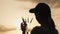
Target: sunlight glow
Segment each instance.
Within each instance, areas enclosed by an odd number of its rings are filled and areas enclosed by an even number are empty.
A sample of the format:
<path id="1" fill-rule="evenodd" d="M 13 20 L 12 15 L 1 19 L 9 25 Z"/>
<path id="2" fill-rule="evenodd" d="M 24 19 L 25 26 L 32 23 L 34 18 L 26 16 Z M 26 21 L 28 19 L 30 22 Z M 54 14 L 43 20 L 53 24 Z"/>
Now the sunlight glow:
<path id="1" fill-rule="evenodd" d="M 20 25 L 22 21 L 21 18 L 17 18 L 17 22 L 16 20 L 17 26 L 16 24 L 17 30 L 20 30 L 20 26 L 22 25 Z"/>

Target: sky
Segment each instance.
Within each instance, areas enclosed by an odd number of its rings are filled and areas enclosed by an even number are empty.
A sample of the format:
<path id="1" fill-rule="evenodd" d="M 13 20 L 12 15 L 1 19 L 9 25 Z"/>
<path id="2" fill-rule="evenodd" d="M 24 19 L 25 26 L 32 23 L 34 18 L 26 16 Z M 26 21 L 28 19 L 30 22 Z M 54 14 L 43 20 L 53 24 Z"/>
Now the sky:
<path id="1" fill-rule="evenodd" d="M 35 20 L 35 15 L 33 13 L 29 13 L 29 11 L 30 9 L 35 7 L 37 4 L 37 3 L 41 2 L 45 2 L 46 3 L 50 6 L 52 14 L 52 17 L 56 25 L 56 27 L 58 30 L 60 34 L 60 26 L 59 28 L 60 24 L 60 3 L 59 5 L 60 1 L 59 3 L 60 0 L 0 0 L 0 26 L 2 26 L 2 25 L 7 28 L 15 28 L 19 29 L 20 28 L 20 24 L 22 21 L 22 16 L 24 19 L 28 19 L 28 17 L 30 21 L 33 17 L 33 19 L 32 23 L 28 25 L 29 29 L 31 29 L 36 26 L 39 25 L 36 19 Z M 2 34 L 7 34 L 11 33 L 15 34 L 19 33 L 20 34 L 21 32 L 22 31 L 17 32 L 15 29 L 14 31 L 6 32 L 2 33 L 4 32 L 0 32 Z"/>
<path id="2" fill-rule="evenodd" d="M 60 0 L 17 0 L 17 1 L 31 1 L 31 2 L 39 3 L 39 2 L 43 2 L 54 6 L 55 5 L 56 8 L 59 8 L 60 7 L 60 4 L 59 4 L 60 3 Z M 53 5 L 53 4 L 55 4 Z"/>

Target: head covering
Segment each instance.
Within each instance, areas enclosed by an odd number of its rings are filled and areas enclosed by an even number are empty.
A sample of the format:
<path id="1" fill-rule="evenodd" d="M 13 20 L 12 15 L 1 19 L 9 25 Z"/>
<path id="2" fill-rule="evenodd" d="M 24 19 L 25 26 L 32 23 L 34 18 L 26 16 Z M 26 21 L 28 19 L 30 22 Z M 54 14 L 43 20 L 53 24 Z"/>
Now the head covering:
<path id="1" fill-rule="evenodd" d="M 50 8 L 47 4 L 43 3 L 38 3 L 36 7 L 29 10 L 31 11 L 28 12 L 33 13 L 34 13 L 37 19 L 38 18 L 41 19 L 39 18 L 44 19 L 51 17 L 51 13 Z"/>
<path id="2" fill-rule="evenodd" d="M 38 3 L 38 5 L 34 8 L 30 9 L 30 11 L 28 12 L 33 13 L 39 13 L 37 12 L 42 13 L 51 13 L 50 9 L 48 5 L 44 3 Z"/>

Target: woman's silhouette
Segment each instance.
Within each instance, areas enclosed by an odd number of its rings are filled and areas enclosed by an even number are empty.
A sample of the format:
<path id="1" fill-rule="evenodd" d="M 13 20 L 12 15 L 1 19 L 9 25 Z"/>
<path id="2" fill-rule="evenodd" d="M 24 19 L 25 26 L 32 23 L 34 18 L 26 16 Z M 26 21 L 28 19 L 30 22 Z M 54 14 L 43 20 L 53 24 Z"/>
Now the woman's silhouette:
<path id="1" fill-rule="evenodd" d="M 35 8 L 29 10 L 31 11 L 28 12 L 33 13 L 34 13 L 36 17 L 36 21 L 37 20 L 40 25 L 41 23 L 41 26 L 38 26 L 34 27 L 32 31 L 31 30 L 31 34 L 58 34 L 58 31 L 56 30 L 54 22 L 51 16 L 51 12 L 50 8 L 47 4 L 43 3 L 39 3 Z"/>

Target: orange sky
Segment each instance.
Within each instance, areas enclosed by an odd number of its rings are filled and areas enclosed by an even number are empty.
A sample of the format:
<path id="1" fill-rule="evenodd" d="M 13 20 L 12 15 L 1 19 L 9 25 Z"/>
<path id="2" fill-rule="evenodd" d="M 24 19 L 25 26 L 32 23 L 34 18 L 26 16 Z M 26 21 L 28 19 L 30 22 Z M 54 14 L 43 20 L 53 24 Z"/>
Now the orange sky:
<path id="1" fill-rule="evenodd" d="M 8 28 L 17 28 L 18 25 L 20 25 L 18 24 L 22 22 L 21 17 L 26 18 L 26 19 L 29 18 L 31 20 L 33 17 L 33 20 L 31 24 L 30 23 L 29 27 L 31 30 L 34 26 L 38 25 L 38 24 L 35 18 L 34 14 L 29 13 L 29 9 L 34 8 L 35 7 L 37 3 L 36 3 L 29 1 L 22 1 L 10 0 L 0 0 L 0 25 L 2 25 Z M 60 32 L 60 26 L 59 28 L 60 24 L 59 21 L 60 23 L 59 19 L 60 21 L 60 8 L 52 8 L 51 6 L 52 16 L 53 20 L 54 19 L 56 26 L 59 32 Z M 16 34 L 21 32 L 22 31 L 18 32 L 17 33 L 14 29 L 14 31 L 2 33 L 1 31 L 1 34 L 7 34 L 11 33 Z"/>

